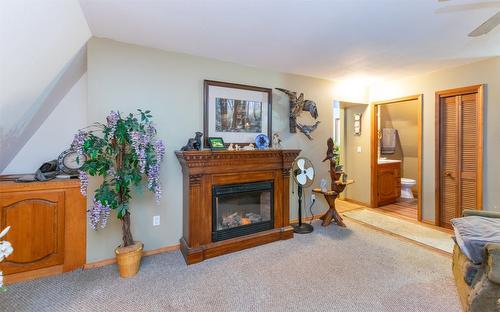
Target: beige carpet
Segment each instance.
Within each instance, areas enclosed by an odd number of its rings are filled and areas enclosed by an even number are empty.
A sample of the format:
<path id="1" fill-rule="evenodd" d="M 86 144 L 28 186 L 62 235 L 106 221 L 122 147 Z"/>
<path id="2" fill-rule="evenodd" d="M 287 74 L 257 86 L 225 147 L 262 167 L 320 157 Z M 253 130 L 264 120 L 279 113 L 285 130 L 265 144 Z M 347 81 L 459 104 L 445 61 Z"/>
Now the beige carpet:
<path id="1" fill-rule="evenodd" d="M 415 241 L 438 249 L 449 253 L 453 253 L 453 247 L 454 243 L 450 234 L 432 228 L 399 218 L 393 217 L 366 209 L 358 209 L 344 212 L 341 214 L 347 217 L 378 228 Z"/>
<path id="2" fill-rule="evenodd" d="M 346 218 L 347 228 L 340 228 L 334 225 L 324 228 L 314 221 L 315 231 L 308 235 L 296 235 L 294 239 L 273 243 L 212 259 L 196 265 L 186 266 L 180 252 L 165 253 L 144 258 L 141 270 L 138 275 L 130 279 L 120 279 L 114 265 L 92 270 L 78 271 L 57 276 L 9 286 L 8 291 L 0 294 L 0 311 L 220 311 L 317 311 L 372 312 L 384 311 L 397 312 L 450 312 L 461 311 L 451 271 L 451 262 L 449 258 L 416 245 L 358 224 Z"/>

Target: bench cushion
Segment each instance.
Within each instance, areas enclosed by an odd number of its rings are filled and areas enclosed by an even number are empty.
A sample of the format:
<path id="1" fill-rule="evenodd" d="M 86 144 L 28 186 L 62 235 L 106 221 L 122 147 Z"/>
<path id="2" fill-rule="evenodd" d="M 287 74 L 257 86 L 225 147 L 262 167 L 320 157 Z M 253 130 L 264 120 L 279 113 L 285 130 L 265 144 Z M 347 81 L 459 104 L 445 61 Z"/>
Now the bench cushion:
<path id="1" fill-rule="evenodd" d="M 483 261 L 485 244 L 490 243 L 500 243 L 500 219 L 476 216 L 467 216 L 469 217 L 456 218 L 451 220 L 455 233 L 456 241 L 464 255 L 474 263 L 480 265 Z"/>

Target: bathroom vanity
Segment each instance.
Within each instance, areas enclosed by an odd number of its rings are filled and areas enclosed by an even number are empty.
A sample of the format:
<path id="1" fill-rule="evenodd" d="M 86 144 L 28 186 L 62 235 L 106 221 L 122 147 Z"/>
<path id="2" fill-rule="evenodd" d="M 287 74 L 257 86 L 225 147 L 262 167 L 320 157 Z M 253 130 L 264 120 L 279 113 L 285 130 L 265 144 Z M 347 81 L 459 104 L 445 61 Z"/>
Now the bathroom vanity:
<path id="1" fill-rule="evenodd" d="M 401 195 L 401 160 L 378 159 L 377 172 L 378 181 L 377 190 L 377 206 L 385 205 L 390 204 L 396 202 Z"/>

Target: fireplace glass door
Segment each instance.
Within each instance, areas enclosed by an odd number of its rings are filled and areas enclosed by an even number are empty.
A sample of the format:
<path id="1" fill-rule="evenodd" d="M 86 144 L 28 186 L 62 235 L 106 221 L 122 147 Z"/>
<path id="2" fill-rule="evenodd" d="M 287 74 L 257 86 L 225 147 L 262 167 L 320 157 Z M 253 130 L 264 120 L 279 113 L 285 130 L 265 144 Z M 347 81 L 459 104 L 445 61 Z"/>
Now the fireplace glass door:
<path id="1" fill-rule="evenodd" d="M 239 236 L 246 235 L 266 230 L 273 229 L 273 182 L 256 182 L 230 185 L 214 186 L 213 191 L 212 241 L 218 241 Z"/>

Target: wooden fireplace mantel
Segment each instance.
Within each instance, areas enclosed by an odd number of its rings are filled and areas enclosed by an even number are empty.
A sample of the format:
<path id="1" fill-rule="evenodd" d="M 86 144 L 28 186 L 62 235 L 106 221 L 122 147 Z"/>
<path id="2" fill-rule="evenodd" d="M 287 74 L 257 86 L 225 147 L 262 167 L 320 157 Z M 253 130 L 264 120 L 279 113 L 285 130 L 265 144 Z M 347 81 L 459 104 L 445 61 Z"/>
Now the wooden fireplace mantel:
<path id="1" fill-rule="evenodd" d="M 197 263 L 209 258 L 279 240 L 293 238 L 293 230 L 289 223 L 289 173 L 292 163 L 299 154 L 301 150 L 271 150 L 235 151 L 212 151 L 208 150 L 194 151 L 175 151 L 176 155 L 181 165 L 183 174 L 183 236 L 180 241 L 182 252 L 187 264 Z M 274 229 L 212 243 L 212 188 L 216 185 L 257 182 L 260 181 L 274 181 Z"/>

